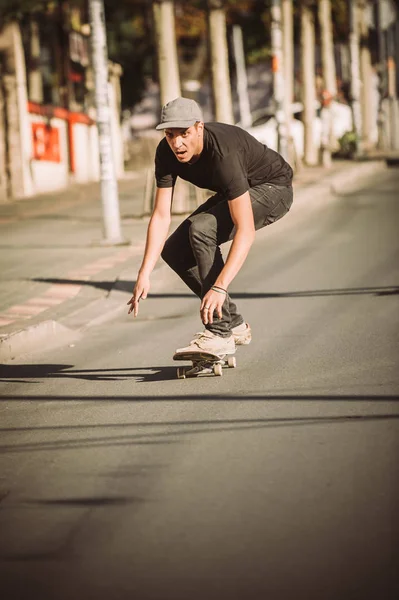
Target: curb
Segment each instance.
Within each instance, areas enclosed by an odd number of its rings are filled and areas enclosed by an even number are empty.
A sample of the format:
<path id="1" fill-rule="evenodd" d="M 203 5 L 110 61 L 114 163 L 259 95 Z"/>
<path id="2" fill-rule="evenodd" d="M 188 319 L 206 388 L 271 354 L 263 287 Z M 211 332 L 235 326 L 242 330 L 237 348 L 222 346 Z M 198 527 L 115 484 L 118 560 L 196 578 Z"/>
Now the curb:
<path id="1" fill-rule="evenodd" d="M 125 300 L 127 296 L 125 287 L 120 283 L 120 279 L 124 277 L 124 271 L 116 279 L 107 297 L 100 297 L 74 312 L 61 317 L 59 321 L 47 320 L 6 335 L 0 336 L 0 362 L 7 362 L 28 354 L 39 351 L 47 351 L 79 340 L 84 332 L 92 327 L 104 324 L 127 311 L 127 305 Z M 170 271 L 166 264 L 161 264 L 156 267 L 157 279 L 151 286 L 151 291 L 160 292 L 163 288 L 164 282 Z"/>
<path id="2" fill-rule="evenodd" d="M 355 163 L 355 166 L 335 175 L 332 175 L 330 179 L 328 178 L 331 193 L 340 195 L 351 192 L 360 187 L 365 187 L 364 183 L 370 178 L 374 177 L 376 174 L 387 171 L 388 167 L 385 160 L 375 160 L 371 161 L 364 161 Z"/>
<path id="3" fill-rule="evenodd" d="M 316 207 L 322 207 L 338 198 L 357 191 L 367 187 L 368 183 L 379 174 L 387 171 L 388 167 L 384 161 L 379 160 L 377 161 L 361 162 L 355 163 L 353 167 L 349 167 L 343 171 L 334 174 L 328 175 L 323 179 L 318 182 L 295 188 L 294 182 L 294 203 L 291 210 L 297 211 L 297 208 L 310 210 Z"/>
<path id="4" fill-rule="evenodd" d="M 80 338 L 79 332 L 74 331 L 53 320 L 48 320 L 15 332 L 7 336 L 0 340 L 0 361 L 9 361 L 24 354 L 30 353 L 39 349 L 45 345 L 46 350 L 52 349 L 67 343 L 73 342 Z"/>
<path id="5" fill-rule="evenodd" d="M 388 167 L 385 161 L 381 160 L 358 162 L 340 172 L 330 174 L 318 182 L 307 185 L 296 187 L 294 182 L 294 189 L 295 199 L 302 201 L 303 198 L 310 200 L 309 196 L 314 196 L 315 192 L 321 191 L 332 196 L 344 195 L 366 187 L 369 179 L 373 178 L 378 174 L 388 171 Z"/>

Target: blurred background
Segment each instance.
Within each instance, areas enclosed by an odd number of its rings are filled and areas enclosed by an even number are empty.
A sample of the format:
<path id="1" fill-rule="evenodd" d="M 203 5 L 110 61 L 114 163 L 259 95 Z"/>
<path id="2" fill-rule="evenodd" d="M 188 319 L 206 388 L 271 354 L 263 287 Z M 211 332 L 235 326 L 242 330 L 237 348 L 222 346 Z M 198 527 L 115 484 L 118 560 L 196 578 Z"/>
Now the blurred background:
<path id="1" fill-rule="evenodd" d="M 116 177 L 121 178 L 126 172 L 151 166 L 159 134 L 154 131 L 162 104 L 179 95 L 193 98 L 201 104 L 206 119 L 236 124 L 247 129 L 262 142 L 281 152 L 298 172 L 302 165 L 329 164 L 335 156 L 351 158 L 399 149 L 398 92 L 399 33 L 397 0 L 120 0 L 53 0 L 0 0 L 0 202 L 65 188 L 72 183 L 95 181 L 100 178 L 100 166 L 94 69 L 92 57 L 93 24 L 89 5 L 100 5 L 104 10 L 106 34 L 105 56 L 108 66 L 108 111 Z"/>

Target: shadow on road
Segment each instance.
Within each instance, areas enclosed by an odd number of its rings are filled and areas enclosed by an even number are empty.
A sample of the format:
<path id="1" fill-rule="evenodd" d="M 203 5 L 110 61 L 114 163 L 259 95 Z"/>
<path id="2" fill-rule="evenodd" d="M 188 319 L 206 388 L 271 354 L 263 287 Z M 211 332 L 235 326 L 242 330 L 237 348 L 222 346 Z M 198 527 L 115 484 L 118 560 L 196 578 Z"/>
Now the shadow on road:
<path id="1" fill-rule="evenodd" d="M 44 283 L 62 285 L 74 285 L 87 286 L 103 290 L 110 292 L 115 286 L 115 281 L 101 281 L 73 279 L 59 278 L 33 278 L 31 281 L 38 283 Z M 134 281 L 129 284 L 134 286 Z M 134 288 L 130 287 L 130 292 Z"/>
<path id="2" fill-rule="evenodd" d="M 68 364 L 2 364 L 0 368 L 0 382 L 19 383 L 34 383 L 48 379 L 74 379 L 92 381 L 121 381 L 134 379 L 141 382 L 162 381 L 176 379 L 176 366 L 123 367 L 91 369 L 73 369 L 74 365 Z M 202 401 L 211 400 L 227 400 L 236 401 L 249 400 L 253 401 L 288 400 L 312 400 L 367 401 L 374 400 L 397 401 L 399 396 L 395 395 L 386 395 L 308 394 L 256 394 L 250 395 L 218 394 L 214 395 L 206 394 L 176 396 L 170 395 L 126 395 L 120 396 L 87 395 L 80 399 L 87 401 L 117 401 L 138 402 L 151 400 L 162 401 L 177 400 L 175 401 L 196 400 Z M 0 402 L 12 400 L 25 401 L 39 400 L 57 401 L 80 400 L 79 395 L 36 395 L 14 395 L 0 394 Z"/>
<path id="3" fill-rule="evenodd" d="M 66 364 L 1 364 L 0 369 L 0 382 L 17 383 L 34 383 L 48 379 L 74 379 L 92 381 L 127 381 L 132 379 L 136 382 L 166 381 L 176 379 L 177 366 L 122 367 L 93 369 L 73 369 L 74 365 Z M 98 395 L 92 396 L 86 396 L 82 399 L 95 401 L 110 400 L 120 401 L 163 400 L 168 401 L 172 399 L 181 400 L 195 399 L 200 400 L 235 400 L 240 401 L 244 399 L 257 400 L 295 400 L 299 399 L 316 400 L 348 400 L 365 401 L 383 399 L 397 402 L 399 396 L 375 395 L 288 395 L 251 395 L 247 396 L 239 395 L 219 395 L 215 396 L 203 394 L 196 396 L 183 396 L 175 397 L 167 395 L 163 396 L 102 396 Z M 79 396 L 18 396 L 1 394 L 0 401 L 33 399 L 50 400 L 79 400 Z"/>
<path id="4" fill-rule="evenodd" d="M 16 441 L 0 445 L 0 453 L 99 447 L 122 445 L 173 444 L 180 443 L 186 435 L 269 428 L 371 421 L 399 419 L 399 414 L 392 413 L 372 414 L 364 412 L 355 414 L 290 417 L 220 419 L 93 424 L 51 425 L 31 425 L 20 427 L 0 427 L 0 434 L 47 431 L 52 434 L 62 434 L 60 438 L 37 441 Z M 123 402 L 148 404 L 154 402 L 180 403 L 185 402 L 277 402 L 288 401 L 296 403 L 301 402 L 323 402 L 326 409 L 331 402 L 368 403 L 395 402 L 399 400 L 397 395 L 312 394 L 304 393 L 289 394 L 285 393 L 263 394 L 201 393 L 177 395 L 173 390 L 170 394 L 154 395 L 145 394 L 117 395 L 64 395 L 44 394 L 0 395 L 0 402 L 49 402 L 68 403 L 87 402 L 115 404 Z M 92 381 L 113 381 L 134 379 L 144 381 L 171 379 L 176 377 L 176 368 L 171 366 L 146 368 L 75 369 L 69 364 L 27 364 L 23 365 L 1 365 L 2 381 L 32 382 L 50 378 L 67 379 L 74 378 Z M 77 435 L 66 438 L 64 433 L 76 431 Z"/>
<path id="5" fill-rule="evenodd" d="M 77 379 L 91 381 L 119 381 L 135 379 L 136 382 L 143 381 L 160 381 L 176 379 L 176 366 L 144 367 L 134 367 L 98 369 L 73 369 L 74 365 L 52 364 L 23 364 L 19 365 L 9 364 L 4 364 L 0 366 L 0 382 L 29 383 L 33 383 L 33 380 L 38 380 L 62 378 L 69 379 Z"/>
<path id="6" fill-rule="evenodd" d="M 355 295 L 373 295 L 378 296 L 395 295 L 399 294 L 399 286 L 394 285 L 392 286 L 376 286 L 355 288 L 307 290 L 280 292 L 232 292 L 231 297 L 236 299 L 279 298 L 311 297 L 326 296 Z M 108 291 L 114 289 L 131 294 L 136 281 L 116 280 L 118 281 L 100 281 L 54 278 L 33 278 L 34 282 L 65 285 L 75 284 L 76 285 L 89 286 Z M 191 292 L 187 291 L 186 293 L 150 293 L 148 297 L 161 299 L 170 298 L 191 298 L 196 296 Z"/>
<path id="7" fill-rule="evenodd" d="M 323 416 L 232 419 L 218 419 L 200 420 L 121 423 L 65 425 L 59 426 L 37 426 L 6 428 L 0 428 L 1 433 L 23 434 L 28 432 L 30 436 L 37 432 L 40 436 L 45 432 L 56 436 L 60 433 L 61 438 L 45 439 L 41 438 L 37 441 L 15 441 L 11 443 L 0 445 L 0 453 L 14 453 L 38 451 L 67 450 L 81 448 L 108 447 L 126 445 L 178 444 L 184 441 L 185 436 L 233 432 L 240 432 L 248 430 L 273 429 L 284 427 L 315 426 L 345 423 L 395 420 L 399 420 L 399 414 L 391 413 L 383 414 L 354 414 L 335 416 Z M 176 397 L 168 396 L 168 402 L 175 401 Z M 253 398 L 240 397 L 240 401 Z M 46 398 L 53 401 L 60 398 Z M 83 437 L 85 431 L 88 437 Z M 220 399 L 217 395 L 214 400 Z M 67 439 L 64 433 L 68 433 Z M 114 400 L 120 401 L 118 397 Z M 97 434 L 102 431 L 102 435 Z"/>

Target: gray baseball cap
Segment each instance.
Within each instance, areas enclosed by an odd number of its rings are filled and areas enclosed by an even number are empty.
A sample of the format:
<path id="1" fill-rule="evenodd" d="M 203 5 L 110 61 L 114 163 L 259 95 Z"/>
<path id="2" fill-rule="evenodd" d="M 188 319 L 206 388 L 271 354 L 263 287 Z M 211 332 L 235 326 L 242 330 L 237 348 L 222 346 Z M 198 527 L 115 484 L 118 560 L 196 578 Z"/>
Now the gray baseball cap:
<path id="1" fill-rule="evenodd" d="M 169 128 L 187 128 L 195 124 L 196 122 L 203 121 L 203 115 L 200 107 L 194 100 L 182 97 L 178 97 L 164 105 L 161 112 L 161 123 L 155 128 L 158 130 Z"/>

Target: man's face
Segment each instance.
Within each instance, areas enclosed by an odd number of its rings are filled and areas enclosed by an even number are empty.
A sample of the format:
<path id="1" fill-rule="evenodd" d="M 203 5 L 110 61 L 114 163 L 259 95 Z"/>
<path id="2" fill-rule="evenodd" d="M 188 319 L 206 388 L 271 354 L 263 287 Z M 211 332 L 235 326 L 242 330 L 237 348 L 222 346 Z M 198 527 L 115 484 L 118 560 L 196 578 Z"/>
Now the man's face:
<path id="1" fill-rule="evenodd" d="M 198 123 L 186 129 L 176 128 L 165 129 L 165 134 L 167 141 L 179 162 L 186 163 L 198 159 L 203 147 L 203 123 Z"/>

